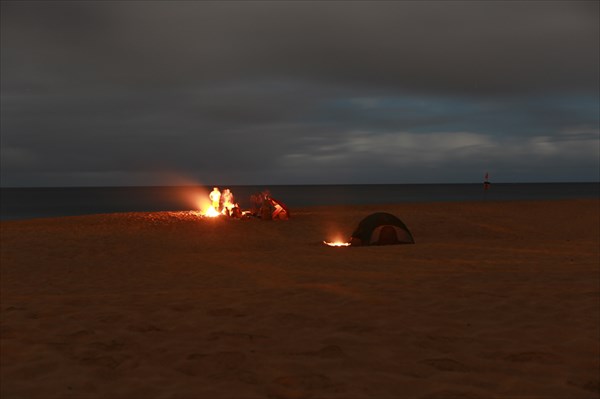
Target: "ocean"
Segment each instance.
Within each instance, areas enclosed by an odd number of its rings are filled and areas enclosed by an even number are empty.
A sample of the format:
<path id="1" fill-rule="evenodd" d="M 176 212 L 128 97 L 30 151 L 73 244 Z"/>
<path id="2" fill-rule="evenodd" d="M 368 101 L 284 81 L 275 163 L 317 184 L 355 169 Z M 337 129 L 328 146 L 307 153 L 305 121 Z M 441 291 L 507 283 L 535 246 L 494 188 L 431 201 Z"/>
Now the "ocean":
<path id="1" fill-rule="evenodd" d="M 544 200 L 586 198 L 600 198 L 600 183 L 591 183 L 504 183 L 492 184 L 488 190 L 484 192 L 482 184 L 414 184 L 370 185 L 285 185 L 263 186 L 220 186 L 220 189 L 229 188 L 242 209 L 250 207 L 250 195 L 268 190 L 274 198 L 286 204 L 292 213 L 294 207 L 329 205 L 386 204 L 408 202 L 489 201 L 522 200 Z M 58 188 L 0 188 L 0 220 L 12 220 L 122 212 L 165 211 L 177 211 L 198 209 L 201 200 L 207 201 L 208 192 L 214 187 L 180 186 L 182 187 L 80 187 Z"/>

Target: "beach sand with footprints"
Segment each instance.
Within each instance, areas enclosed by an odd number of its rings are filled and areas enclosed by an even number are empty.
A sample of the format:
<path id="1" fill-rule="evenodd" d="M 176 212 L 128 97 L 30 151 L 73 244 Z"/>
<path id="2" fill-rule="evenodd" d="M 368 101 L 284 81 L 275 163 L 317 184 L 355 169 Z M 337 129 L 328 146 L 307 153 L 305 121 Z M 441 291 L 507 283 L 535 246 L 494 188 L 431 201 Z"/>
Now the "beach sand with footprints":
<path id="1" fill-rule="evenodd" d="M 1 222 L 1 355 L 0 394 L 1 398 L 376 398 L 465 399 L 520 398 L 598 398 L 600 394 L 600 278 L 599 274 L 600 202 L 596 200 L 476 202 L 292 208 L 290 221 L 206 219 L 189 212 L 128 213 Z M 417 244 L 373 247 L 330 248 L 321 241 L 347 238 L 363 217 L 379 210 L 397 215 L 411 230 Z"/>

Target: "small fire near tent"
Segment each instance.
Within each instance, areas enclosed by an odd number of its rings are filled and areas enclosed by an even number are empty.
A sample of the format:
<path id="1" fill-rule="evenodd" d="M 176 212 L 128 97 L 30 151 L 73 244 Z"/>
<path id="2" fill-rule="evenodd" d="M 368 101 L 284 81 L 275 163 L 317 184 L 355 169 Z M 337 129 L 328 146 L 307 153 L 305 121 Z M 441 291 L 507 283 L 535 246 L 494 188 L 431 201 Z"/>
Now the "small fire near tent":
<path id="1" fill-rule="evenodd" d="M 367 216 L 360 222 L 351 236 L 350 245 L 355 246 L 410 244 L 414 244 L 414 238 L 404 223 L 398 218 L 391 214 L 382 212 L 378 212 Z"/>

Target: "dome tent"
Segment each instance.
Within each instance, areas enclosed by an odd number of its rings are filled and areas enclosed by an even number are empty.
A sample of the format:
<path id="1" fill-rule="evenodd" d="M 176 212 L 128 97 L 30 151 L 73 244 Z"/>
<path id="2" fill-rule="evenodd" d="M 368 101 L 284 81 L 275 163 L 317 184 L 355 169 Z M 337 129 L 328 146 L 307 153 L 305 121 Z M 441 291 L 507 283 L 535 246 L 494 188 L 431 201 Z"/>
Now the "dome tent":
<path id="1" fill-rule="evenodd" d="M 359 224 L 351 236 L 351 245 L 354 246 L 408 244 L 413 244 L 414 240 L 411 233 L 403 222 L 395 216 L 391 214 L 382 212 L 377 212 L 365 217 Z"/>
<path id="2" fill-rule="evenodd" d="M 263 201 L 260 210 L 260 217 L 264 220 L 274 220 L 278 219 L 282 220 L 286 220 L 290 218 L 290 212 L 285 204 L 271 197 L 266 196 Z"/>

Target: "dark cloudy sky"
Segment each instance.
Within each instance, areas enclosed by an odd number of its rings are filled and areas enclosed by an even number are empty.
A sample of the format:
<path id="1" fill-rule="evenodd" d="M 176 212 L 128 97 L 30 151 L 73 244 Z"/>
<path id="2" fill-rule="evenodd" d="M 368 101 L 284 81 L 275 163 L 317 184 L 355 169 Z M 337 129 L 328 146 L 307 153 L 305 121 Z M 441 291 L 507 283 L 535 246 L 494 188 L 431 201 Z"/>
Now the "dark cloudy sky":
<path id="1" fill-rule="evenodd" d="M 496 182 L 559 181 L 599 181 L 599 6 L 597 1 L 543 1 L 251 2 L 138 1 L 32 2 L 1 2 L 1 182 L 3 186 L 152 185 L 190 183 L 241 184 L 397 183 L 480 182 L 486 170 Z"/>

